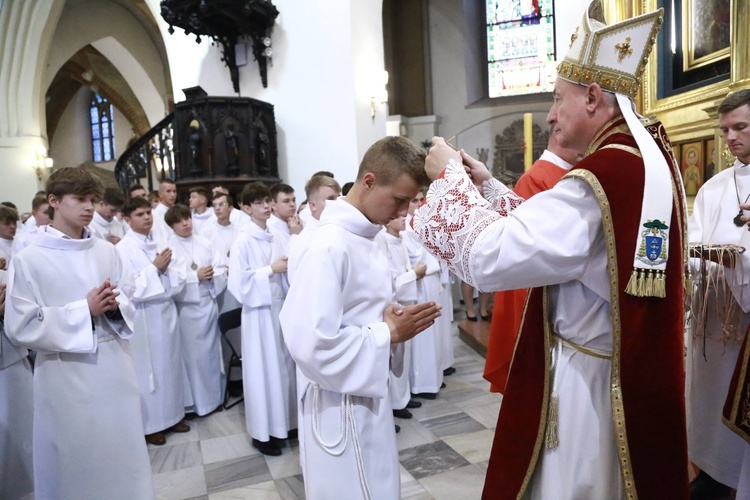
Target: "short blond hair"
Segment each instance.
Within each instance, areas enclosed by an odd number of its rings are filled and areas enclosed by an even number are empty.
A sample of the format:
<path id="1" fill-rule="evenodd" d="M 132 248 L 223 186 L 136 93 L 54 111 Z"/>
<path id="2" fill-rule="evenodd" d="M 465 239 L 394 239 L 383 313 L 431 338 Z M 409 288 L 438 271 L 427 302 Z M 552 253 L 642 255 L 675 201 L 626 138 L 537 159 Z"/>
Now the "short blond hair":
<path id="1" fill-rule="evenodd" d="M 376 175 L 377 179 L 385 185 L 391 185 L 397 182 L 404 173 L 420 186 L 429 184 L 429 180 L 424 169 L 425 163 L 425 153 L 408 139 L 398 136 L 388 136 L 374 143 L 366 152 L 360 165 L 357 176 L 357 181 L 361 181 L 368 172 Z"/>
<path id="2" fill-rule="evenodd" d="M 329 187 L 339 194 L 341 193 L 341 187 L 335 179 L 326 175 L 319 174 L 312 177 L 306 184 L 304 189 L 308 200 L 323 187 Z"/>

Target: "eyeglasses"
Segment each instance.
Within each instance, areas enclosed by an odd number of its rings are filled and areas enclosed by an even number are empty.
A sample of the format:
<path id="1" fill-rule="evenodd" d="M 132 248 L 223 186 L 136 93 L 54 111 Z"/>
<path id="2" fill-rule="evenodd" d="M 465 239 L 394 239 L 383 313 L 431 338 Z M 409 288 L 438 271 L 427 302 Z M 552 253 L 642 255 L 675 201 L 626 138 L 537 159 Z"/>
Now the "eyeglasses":
<path id="1" fill-rule="evenodd" d="M 221 203 L 216 203 L 212 205 L 215 208 L 220 208 L 228 206 L 228 203 L 226 202 L 219 202 Z"/>

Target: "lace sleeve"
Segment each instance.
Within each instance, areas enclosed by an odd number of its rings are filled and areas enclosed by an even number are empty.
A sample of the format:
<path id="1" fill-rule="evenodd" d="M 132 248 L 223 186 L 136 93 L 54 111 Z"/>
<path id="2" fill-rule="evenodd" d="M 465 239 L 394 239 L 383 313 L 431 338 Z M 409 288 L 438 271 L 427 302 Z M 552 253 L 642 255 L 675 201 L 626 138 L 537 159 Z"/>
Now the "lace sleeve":
<path id="1" fill-rule="evenodd" d="M 525 200 L 493 177 L 483 182 L 483 190 L 484 196 L 494 210 L 499 212 L 504 216 L 510 211 L 519 205 Z"/>
<path id="2" fill-rule="evenodd" d="M 524 201 L 500 183 L 495 181 L 500 189 L 492 188 L 496 190 L 492 203 L 483 198 L 466 173 L 464 168 L 454 160 L 450 160 L 443 177 L 432 182 L 426 197 L 426 203 L 415 212 L 413 223 L 414 230 L 422 244 L 433 254 L 447 263 L 451 270 L 465 281 L 474 285 L 470 266 L 471 249 L 480 234 L 494 222 L 505 216 Z"/>

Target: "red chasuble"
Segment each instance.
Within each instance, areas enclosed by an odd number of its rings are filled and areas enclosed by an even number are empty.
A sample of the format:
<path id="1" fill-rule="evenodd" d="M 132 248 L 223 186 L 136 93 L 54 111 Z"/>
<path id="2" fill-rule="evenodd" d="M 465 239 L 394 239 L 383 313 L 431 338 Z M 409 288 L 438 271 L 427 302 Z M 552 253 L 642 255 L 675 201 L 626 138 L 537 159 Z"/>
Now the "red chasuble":
<path id="1" fill-rule="evenodd" d="M 750 349 L 748 349 L 748 334 L 746 333 L 729 388 L 727 397 L 723 411 L 723 422 L 732 430 L 750 444 Z"/>
<path id="2" fill-rule="evenodd" d="M 491 383 L 491 392 L 497 392 L 504 393 L 511 361 L 527 295 L 528 289 L 495 292 L 493 313 L 484 373 L 484 378 Z M 535 162 L 530 170 L 521 176 L 514 188 L 514 192 L 525 199 L 529 198 L 538 193 L 552 188 L 568 171 L 547 160 L 540 159 Z"/>
<path id="3" fill-rule="evenodd" d="M 684 294 L 686 226 L 682 188 L 668 139 L 660 122 L 647 125 L 671 167 L 675 200 L 669 232 L 669 255 L 666 274 L 666 299 L 632 296 L 624 292 L 632 271 L 640 219 L 644 182 L 644 165 L 623 118 L 606 125 L 589 147 L 590 153 L 567 175 L 578 177 L 591 185 L 602 209 L 604 235 L 607 241 L 613 345 L 610 391 L 623 484 L 627 498 L 669 499 L 688 498 L 687 453 L 684 390 Z M 533 289 L 530 295 L 515 352 L 499 417 L 483 495 L 485 499 L 519 498 L 527 488 L 544 442 L 550 386 L 550 326 L 543 321 L 546 289 Z"/>

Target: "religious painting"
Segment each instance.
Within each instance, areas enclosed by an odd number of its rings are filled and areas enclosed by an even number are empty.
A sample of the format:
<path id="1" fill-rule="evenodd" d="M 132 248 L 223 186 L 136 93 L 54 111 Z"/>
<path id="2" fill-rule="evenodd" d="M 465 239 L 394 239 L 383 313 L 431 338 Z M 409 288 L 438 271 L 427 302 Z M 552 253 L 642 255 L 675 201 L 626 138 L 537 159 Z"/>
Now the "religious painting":
<path id="1" fill-rule="evenodd" d="M 683 14 L 683 21 L 686 28 L 683 32 L 683 63 L 685 72 L 729 57 L 730 51 L 730 0 L 687 0 L 687 7 Z"/>
<path id="2" fill-rule="evenodd" d="M 711 178 L 716 172 L 716 166 L 718 158 L 716 157 L 715 146 L 715 139 L 711 138 L 706 140 L 704 149 L 705 153 L 704 166 L 705 164 L 704 182 Z"/>
<path id="3" fill-rule="evenodd" d="M 682 144 L 681 151 L 681 159 L 680 163 L 686 196 L 695 196 L 702 185 L 704 181 L 704 163 L 703 141 L 694 142 Z"/>
<path id="4" fill-rule="evenodd" d="M 698 95 L 707 87 L 723 85 L 730 77 L 730 38 L 731 0 L 646 0 L 649 4 L 648 11 L 664 8 L 664 24 L 657 37 L 657 42 L 646 79 L 645 108 L 651 113 L 662 105 L 667 106 L 673 96 L 678 101 L 689 96 Z"/>

